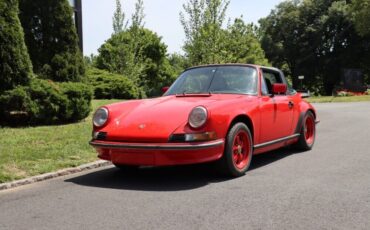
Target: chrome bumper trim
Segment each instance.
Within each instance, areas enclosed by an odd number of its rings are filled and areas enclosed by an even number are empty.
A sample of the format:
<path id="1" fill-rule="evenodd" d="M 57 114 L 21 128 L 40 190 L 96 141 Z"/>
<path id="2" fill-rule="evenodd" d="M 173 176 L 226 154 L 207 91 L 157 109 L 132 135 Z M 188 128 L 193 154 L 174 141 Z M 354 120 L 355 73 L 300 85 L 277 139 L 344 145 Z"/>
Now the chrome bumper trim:
<path id="1" fill-rule="evenodd" d="M 109 142 L 95 141 L 91 141 L 88 143 L 94 147 L 106 148 L 123 149 L 136 149 L 159 150 L 192 150 L 209 148 L 219 146 L 225 143 L 223 139 L 219 139 L 213 141 L 197 143 L 190 143 L 186 144 L 180 143 L 182 144 L 174 143 L 135 143 Z"/>

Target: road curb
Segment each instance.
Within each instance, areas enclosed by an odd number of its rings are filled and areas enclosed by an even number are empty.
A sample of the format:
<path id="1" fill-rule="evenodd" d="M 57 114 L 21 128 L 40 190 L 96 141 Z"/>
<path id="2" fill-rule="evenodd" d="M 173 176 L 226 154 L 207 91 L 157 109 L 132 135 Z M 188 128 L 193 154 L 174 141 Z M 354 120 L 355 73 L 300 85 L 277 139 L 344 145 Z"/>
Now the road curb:
<path id="1" fill-rule="evenodd" d="M 54 178 L 68 175 L 85 171 L 97 168 L 106 166 L 111 165 L 111 162 L 107 161 L 100 160 L 90 163 L 81 165 L 77 167 L 63 169 L 55 172 L 47 173 L 27 178 L 10 182 L 0 184 L 0 191 L 9 189 L 38 182 L 43 181 Z"/>

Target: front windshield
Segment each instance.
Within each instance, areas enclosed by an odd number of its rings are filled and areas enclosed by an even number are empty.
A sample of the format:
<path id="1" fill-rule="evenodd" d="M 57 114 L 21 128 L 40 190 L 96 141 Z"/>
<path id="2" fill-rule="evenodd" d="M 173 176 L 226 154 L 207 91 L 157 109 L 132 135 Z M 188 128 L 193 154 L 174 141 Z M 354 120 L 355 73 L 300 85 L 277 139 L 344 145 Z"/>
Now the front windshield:
<path id="1" fill-rule="evenodd" d="M 182 73 L 170 88 L 165 95 L 188 94 L 209 93 L 242 94 L 251 94 L 255 95 L 257 92 L 257 72 L 255 68 L 246 66 L 213 66 L 211 67 L 203 67 L 191 69 Z"/>

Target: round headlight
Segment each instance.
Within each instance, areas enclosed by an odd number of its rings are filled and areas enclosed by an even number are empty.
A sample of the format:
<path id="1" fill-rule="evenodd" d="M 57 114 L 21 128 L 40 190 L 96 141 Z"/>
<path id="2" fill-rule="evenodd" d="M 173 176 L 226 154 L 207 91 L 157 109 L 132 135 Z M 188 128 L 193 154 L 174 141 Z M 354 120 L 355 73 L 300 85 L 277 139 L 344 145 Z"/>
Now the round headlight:
<path id="1" fill-rule="evenodd" d="M 93 117 L 93 123 L 96 127 L 100 127 L 104 125 L 107 122 L 109 113 L 107 108 L 99 108 L 95 113 Z"/>
<path id="2" fill-rule="evenodd" d="M 198 128 L 202 126 L 206 123 L 208 117 L 208 113 L 206 109 L 202 106 L 197 106 L 190 112 L 188 120 L 189 124 L 192 128 Z"/>

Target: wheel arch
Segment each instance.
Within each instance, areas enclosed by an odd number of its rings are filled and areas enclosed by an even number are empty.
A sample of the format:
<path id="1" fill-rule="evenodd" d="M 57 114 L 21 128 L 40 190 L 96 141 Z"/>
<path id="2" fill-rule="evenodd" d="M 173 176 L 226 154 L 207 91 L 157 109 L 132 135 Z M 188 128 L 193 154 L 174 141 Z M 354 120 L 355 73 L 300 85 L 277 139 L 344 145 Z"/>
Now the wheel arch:
<path id="1" fill-rule="evenodd" d="M 310 108 L 309 108 L 306 113 L 311 112 L 314 116 L 315 120 L 316 118 L 316 111 L 314 109 Z"/>
<path id="2" fill-rule="evenodd" d="M 306 110 L 301 112 L 296 126 L 294 134 L 300 133 L 302 126 L 305 115 L 309 112 L 311 112 L 313 115 L 315 120 L 316 120 L 316 116 L 317 116 L 316 112 L 313 108 L 309 108 Z"/>
<path id="3" fill-rule="evenodd" d="M 230 130 L 236 123 L 241 122 L 247 125 L 247 126 L 250 130 L 252 138 L 253 141 L 254 137 L 254 126 L 252 121 L 249 116 L 242 114 L 238 114 L 240 115 L 235 116 L 230 123 L 228 129 L 228 133 Z"/>

